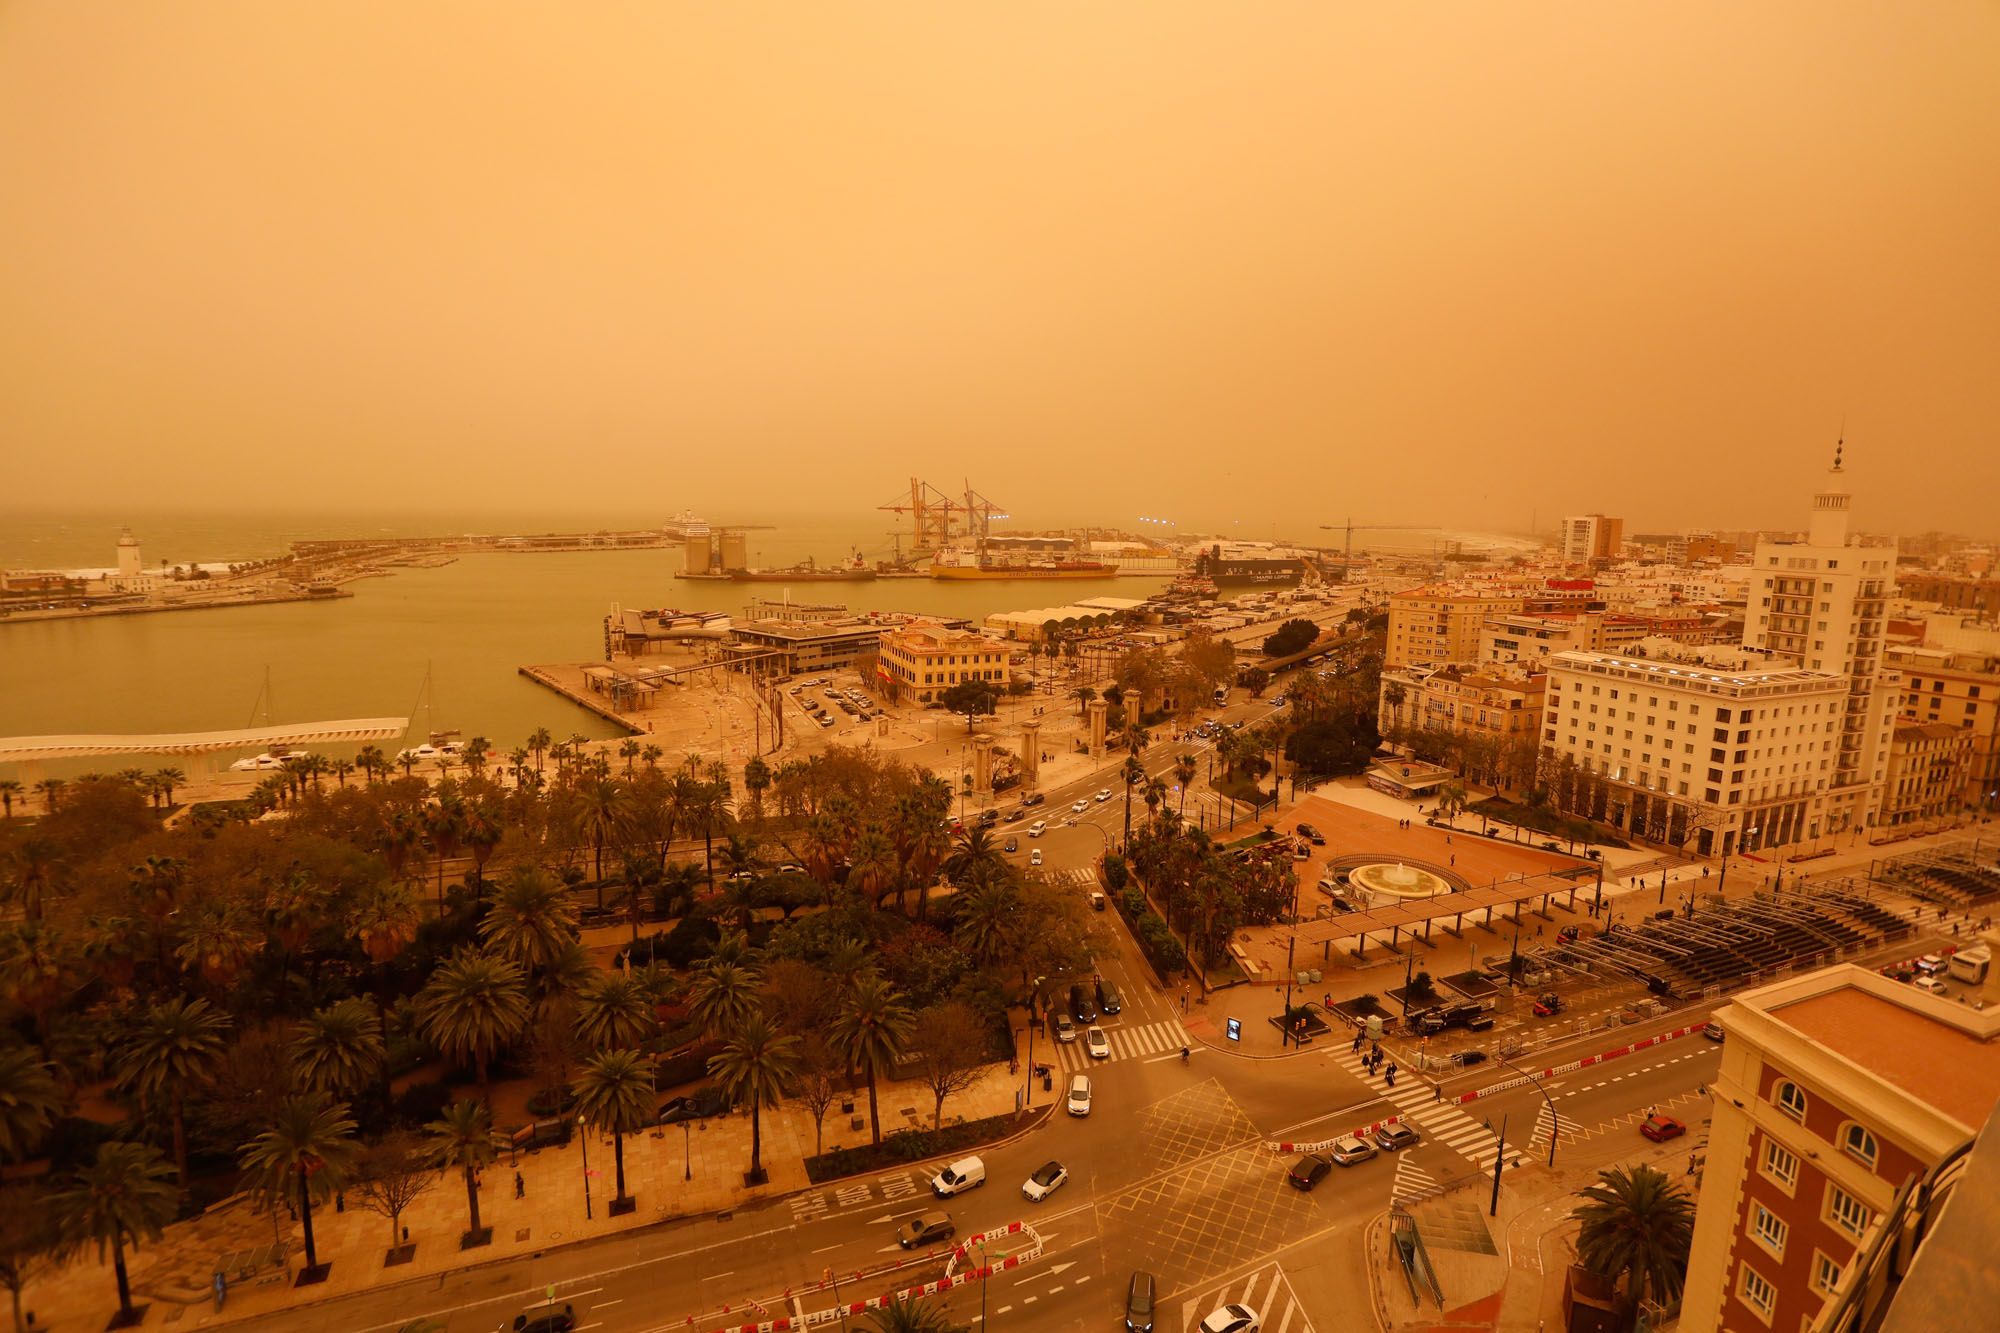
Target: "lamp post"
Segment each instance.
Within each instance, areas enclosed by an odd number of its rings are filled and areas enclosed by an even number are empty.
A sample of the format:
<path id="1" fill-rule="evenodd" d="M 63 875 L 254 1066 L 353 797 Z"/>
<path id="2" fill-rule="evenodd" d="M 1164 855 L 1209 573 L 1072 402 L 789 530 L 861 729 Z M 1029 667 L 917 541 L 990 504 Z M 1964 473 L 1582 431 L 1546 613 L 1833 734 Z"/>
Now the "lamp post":
<path id="1" fill-rule="evenodd" d="M 682 1126 L 684 1133 L 684 1182 L 691 1181 L 691 1125 L 689 1121 L 683 1119 Z"/>
<path id="2" fill-rule="evenodd" d="M 1503 1114 L 1502 1124 L 1496 1136 L 1496 1156 L 1489 1212 L 1489 1216 L 1497 1216 L 1497 1210 L 1501 1179 L 1501 1171 L 1505 1156 L 1505 1132 L 1507 1117 Z"/>
<path id="3" fill-rule="evenodd" d="M 1548 1164 L 1552 1169 L 1555 1162 L 1555 1150 L 1560 1121 L 1551 1096 L 1541 1082 L 1540 1077 L 1521 1069 L 1503 1057 L 1496 1056 L 1496 1062 L 1511 1070 L 1528 1078 L 1531 1083 L 1543 1096 L 1551 1117 L 1551 1131 Z"/>
<path id="4" fill-rule="evenodd" d="M 1032 1104 L 1032 1092 L 1034 1072 L 1034 1064 L 1032 1058 L 1034 1035 L 1037 1023 L 1036 1012 L 1036 1001 L 1046 977 L 1036 976 L 1029 998 L 1028 1055 L 1026 1070 L 1024 1108 Z"/>

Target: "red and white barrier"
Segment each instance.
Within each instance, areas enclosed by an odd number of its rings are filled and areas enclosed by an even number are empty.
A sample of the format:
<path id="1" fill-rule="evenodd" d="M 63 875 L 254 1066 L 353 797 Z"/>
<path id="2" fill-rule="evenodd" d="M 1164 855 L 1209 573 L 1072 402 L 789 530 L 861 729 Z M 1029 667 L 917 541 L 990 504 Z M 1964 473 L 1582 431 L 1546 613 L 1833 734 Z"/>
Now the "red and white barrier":
<path id="1" fill-rule="evenodd" d="M 1339 1136 L 1335 1138 L 1314 1142 L 1297 1142 L 1283 1141 L 1266 1143 L 1267 1149 L 1281 1153 L 1308 1153 L 1331 1148 Z M 1351 1136 L 1365 1138 L 1380 1129 L 1400 1123 L 1403 1117 L 1393 1116 L 1348 1131 Z"/>

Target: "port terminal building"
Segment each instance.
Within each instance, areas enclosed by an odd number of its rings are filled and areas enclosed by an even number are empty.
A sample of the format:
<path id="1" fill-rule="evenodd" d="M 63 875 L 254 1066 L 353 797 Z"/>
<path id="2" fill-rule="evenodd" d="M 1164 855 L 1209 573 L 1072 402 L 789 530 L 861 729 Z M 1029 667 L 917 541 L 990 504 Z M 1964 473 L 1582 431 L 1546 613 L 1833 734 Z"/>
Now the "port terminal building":
<path id="1" fill-rule="evenodd" d="M 990 634 L 1000 638 L 1024 642 L 1038 642 L 1062 634 L 1099 630 L 1108 627 L 1119 613 L 1137 610 L 1145 605 L 1145 600 L 1105 596 L 1087 599 L 1071 604 L 1047 608 L 993 613 L 985 619 L 984 628 Z"/>

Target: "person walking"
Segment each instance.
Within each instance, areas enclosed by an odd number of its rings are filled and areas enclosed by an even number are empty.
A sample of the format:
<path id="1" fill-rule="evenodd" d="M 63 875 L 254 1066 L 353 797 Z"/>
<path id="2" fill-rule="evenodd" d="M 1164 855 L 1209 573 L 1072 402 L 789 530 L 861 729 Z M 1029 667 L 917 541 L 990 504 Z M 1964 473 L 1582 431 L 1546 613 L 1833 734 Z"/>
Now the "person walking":
<path id="1" fill-rule="evenodd" d="M 525 1197 L 525 1183 L 523 1175 L 517 1170 L 514 1174 L 515 1197 L 518 1199 Z"/>

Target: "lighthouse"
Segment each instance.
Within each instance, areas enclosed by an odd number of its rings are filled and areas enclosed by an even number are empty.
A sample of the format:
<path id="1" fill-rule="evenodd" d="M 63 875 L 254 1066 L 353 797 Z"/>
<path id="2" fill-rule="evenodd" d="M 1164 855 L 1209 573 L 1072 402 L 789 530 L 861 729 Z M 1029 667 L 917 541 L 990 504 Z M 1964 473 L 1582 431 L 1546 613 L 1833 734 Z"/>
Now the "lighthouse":
<path id="1" fill-rule="evenodd" d="M 124 528 L 117 543 L 117 572 L 121 579 L 138 578 L 142 573 L 141 542 L 128 528 Z"/>

